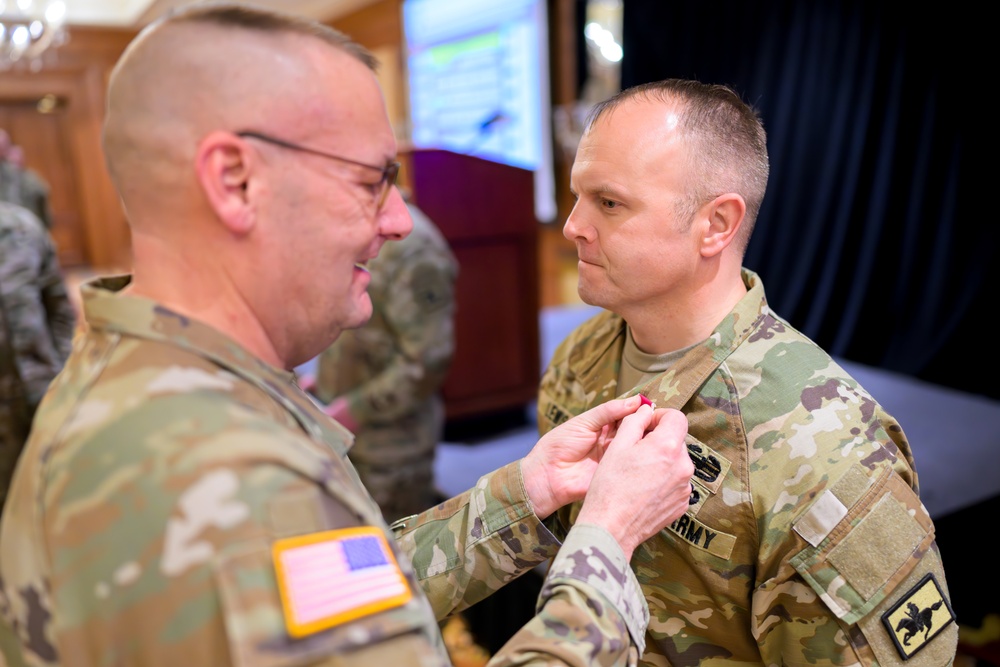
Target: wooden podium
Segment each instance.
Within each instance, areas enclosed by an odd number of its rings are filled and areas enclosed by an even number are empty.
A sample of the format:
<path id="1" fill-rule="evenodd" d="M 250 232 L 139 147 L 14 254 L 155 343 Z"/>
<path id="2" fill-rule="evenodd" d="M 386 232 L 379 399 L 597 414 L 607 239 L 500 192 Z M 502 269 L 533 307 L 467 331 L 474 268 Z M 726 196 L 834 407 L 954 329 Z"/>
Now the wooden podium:
<path id="1" fill-rule="evenodd" d="M 447 420 L 473 418 L 523 408 L 536 398 L 540 373 L 538 270 L 538 224 L 534 211 L 534 183 L 531 171 L 444 150 L 415 150 L 406 156 L 413 202 L 434 221 L 448 240 L 460 265 L 457 283 L 455 356 L 443 389 Z"/>

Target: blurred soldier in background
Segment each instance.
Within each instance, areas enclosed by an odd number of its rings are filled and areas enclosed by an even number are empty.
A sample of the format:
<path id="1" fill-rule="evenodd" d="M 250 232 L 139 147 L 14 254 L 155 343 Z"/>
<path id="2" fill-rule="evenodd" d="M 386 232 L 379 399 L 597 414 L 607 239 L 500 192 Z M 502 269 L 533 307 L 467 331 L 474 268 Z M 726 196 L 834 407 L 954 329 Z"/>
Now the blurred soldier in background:
<path id="1" fill-rule="evenodd" d="M 0 200 L 22 206 L 33 212 L 43 224 L 46 229 L 51 229 L 52 220 L 49 205 L 49 186 L 39 174 L 25 166 L 23 148 L 13 142 L 8 132 L 0 127 Z"/>
<path id="2" fill-rule="evenodd" d="M 5 499 L 15 464 L 26 440 L 33 415 L 50 382 L 61 369 L 70 352 L 75 324 L 75 312 L 66 288 L 52 239 L 37 217 L 24 207 L 0 201 L 0 411 L 0 509 Z"/>
<path id="3" fill-rule="evenodd" d="M 9 154 L 12 143 L 9 133 L 0 127 L 0 201 L 6 201 L 15 203 L 19 203 L 19 196 L 16 189 L 15 166 L 9 162 Z"/>
<path id="4" fill-rule="evenodd" d="M 319 358 L 315 384 L 305 377 L 315 396 L 328 405 L 326 412 L 356 434 L 349 456 L 368 490 L 379 505 L 387 522 L 424 511 L 441 500 L 435 489 L 433 471 L 436 446 L 443 434 L 444 407 L 440 392 L 454 354 L 454 289 L 459 266 L 441 232 L 420 209 L 407 203 L 413 222 L 413 232 L 400 242 L 389 244 L 367 265 L 371 275 L 369 291 L 373 305 L 373 317 L 363 328 L 346 331 Z"/>
<path id="5" fill-rule="evenodd" d="M 18 203 L 33 212 L 48 230 L 52 229 L 52 218 L 49 203 L 50 185 L 35 171 L 26 167 L 23 148 L 15 144 L 10 146 L 7 153 L 7 161 L 12 167 L 12 189 L 17 191 L 18 200 L 8 199 L 13 203 Z"/>

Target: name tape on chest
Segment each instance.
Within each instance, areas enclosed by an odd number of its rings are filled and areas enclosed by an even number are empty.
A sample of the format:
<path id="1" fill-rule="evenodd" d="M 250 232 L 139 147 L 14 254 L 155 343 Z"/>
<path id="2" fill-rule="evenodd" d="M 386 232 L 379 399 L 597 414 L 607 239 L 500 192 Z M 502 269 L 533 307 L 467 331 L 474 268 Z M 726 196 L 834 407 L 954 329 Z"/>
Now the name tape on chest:
<path id="1" fill-rule="evenodd" d="M 380 611 L 404 605 L 413 595 L 382 532 L 374 527 L 358 527 L 316 533 L 278 540 L 272 545 L 272 553 L 287 630 L 292 637 L 302 637 Z"/>
<path id="2" fill-rule="evenodd" d="M 706 551 L 719 558 L 728 559 L 731 555 L 736 542 L 736 537 L 713 529 L 688 514 L 684 514 L 666 528 L 692 546 Z"/>

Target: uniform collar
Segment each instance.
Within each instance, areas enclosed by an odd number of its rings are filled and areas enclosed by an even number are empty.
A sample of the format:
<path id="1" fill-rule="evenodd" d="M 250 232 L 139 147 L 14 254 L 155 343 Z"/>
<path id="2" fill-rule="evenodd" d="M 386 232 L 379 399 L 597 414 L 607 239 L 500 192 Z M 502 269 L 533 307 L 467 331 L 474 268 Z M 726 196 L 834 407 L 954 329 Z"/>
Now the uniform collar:
<path id="1" fill-rule="evenodd" d="M 216 329 L 202 322 L 176 312 L 148 298 L 120 293 L 132 282 L 130 274 L 91 279 L 80 287 L 86 325 L 94 330 L 118 333 L 144 339 L 168 343 L 209 359 L 223 367 L 243 374 L 248 372 L 279 385 L 291 383 L 294 379 L 293 373 L 268 364 L 233 340 Z"/>

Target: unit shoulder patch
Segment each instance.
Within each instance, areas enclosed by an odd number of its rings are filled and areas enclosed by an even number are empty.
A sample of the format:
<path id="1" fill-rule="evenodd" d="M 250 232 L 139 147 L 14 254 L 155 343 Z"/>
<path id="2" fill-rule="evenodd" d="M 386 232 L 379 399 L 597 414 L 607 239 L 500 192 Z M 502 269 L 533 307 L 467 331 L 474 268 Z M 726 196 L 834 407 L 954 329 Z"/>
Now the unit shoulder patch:
<path id="1" fill-rule="evenodd" d="M 373 525 L 314 533 L 278 540 L 272 546 L 272 554 L 287 630 L 291 636 L 299 638 L 380 611 L 400 606 L 411 599 L 412 593 L 382 532 Z"/>
<path id="2" fill-rule="evenodd" d="M 933 573 L 928 573 L 915 585 L 892 607 L 882 614 L 881 618 L 902 659 L 906 661 L 927 645 L 956 618 L 949 602 L 943 593 Z"/>

